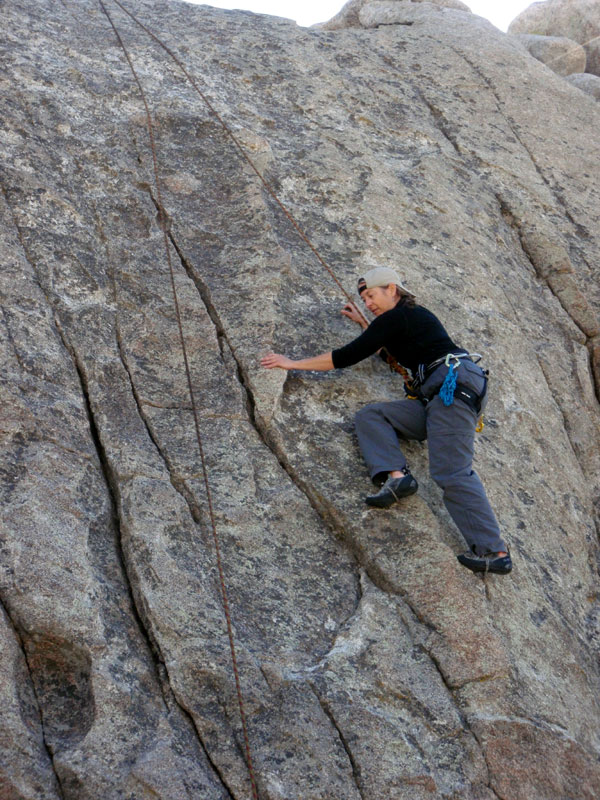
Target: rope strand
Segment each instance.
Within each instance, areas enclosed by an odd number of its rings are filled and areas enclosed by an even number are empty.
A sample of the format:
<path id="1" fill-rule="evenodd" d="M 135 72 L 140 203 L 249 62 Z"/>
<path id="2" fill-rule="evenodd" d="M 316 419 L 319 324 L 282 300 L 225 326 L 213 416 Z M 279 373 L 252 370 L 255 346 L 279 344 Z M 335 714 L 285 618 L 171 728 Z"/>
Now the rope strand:
<path id="1" fill-rule="evenodd" d="M 190 83 L 222 127 L 233 143 L 240 155 L 252 169 L 266 190 L 273 199 L 321 264 L 325 268 L 348 301 L 354 304 L 352 297 L 343 286 L 303 229 L 280 199 L 272 187 L 248 155 L 239 140 L 203 91 L 175 53 L 155 34 L 118 0 L 112 0 L 167 53 L 179 67 Z M 364 321 L 368 323 L 366 317 L 357 309 Z"/>
<path id="2" fill-rule="evenodd" d="M 169 269 L 172 292 L 187 382 L 192 408 L 196 435 L 206 493 L 221 589 L 222 600 L 225 614 L 243 736 L 247 764 L 252 790 L 252 800 L 259 800 L 252 759 L 243 697 L 241 687 L 228 597 L 210 488 L 207 467 L 200 429 L 198 414 L 182 323 L 168 236 L 168 217 L 163 206 L 156 148 L 152 119 L 145 93 L 126 47 L 114 23 L 103 2 L 99 0 L 102 11 L 106 16 L 124 53 L 144 104 L 152 153 L 153 165 L 159 215 Z"/>
<path id="3" fill-rule="evenodd" d="M 127 9 L 120 0 L 113 0 L 120 8 L 166 52 L 177 65 L 233 143 L 239 154 L 255 173 L 265 189 L 278 206 L 297 232 L 332 278 L 346 299 L 355 307 L 363 321 L 368 325 L 368 320 L 338 279 L 333 270 L 321 255 L 308 236 L 247 153 L 242 145 L 231 129 L 199 86 L 177 55 L 132 12 Z M 386 348 L 382 348 L 390 368 L 401 375 L 410 394 L 412 388 L 412 379 L 406 369 L 388 352 Z"/>

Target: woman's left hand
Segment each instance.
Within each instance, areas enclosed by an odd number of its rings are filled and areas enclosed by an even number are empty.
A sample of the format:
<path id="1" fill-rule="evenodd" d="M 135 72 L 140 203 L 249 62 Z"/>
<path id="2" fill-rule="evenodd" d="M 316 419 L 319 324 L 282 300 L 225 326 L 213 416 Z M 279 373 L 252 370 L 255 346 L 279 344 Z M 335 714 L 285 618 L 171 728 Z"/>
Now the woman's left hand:
<path id="1" fill-rule="evenodd" d="M 341 311 L 341 314 L 347 317 L 361 326 L 361 327 L 366 328 L 368 324 L 363 314 L 359 310 L 355 304 L 348 302 Z"/>
<path id="2" fill-rule="evenodd" d="M 261 366 L 268 369 L 279 368 L 287 370 L 294 368 L 295 364 L 293 360 L 288 358 L 283 355 L 271 353 L 261 358 Z"/>

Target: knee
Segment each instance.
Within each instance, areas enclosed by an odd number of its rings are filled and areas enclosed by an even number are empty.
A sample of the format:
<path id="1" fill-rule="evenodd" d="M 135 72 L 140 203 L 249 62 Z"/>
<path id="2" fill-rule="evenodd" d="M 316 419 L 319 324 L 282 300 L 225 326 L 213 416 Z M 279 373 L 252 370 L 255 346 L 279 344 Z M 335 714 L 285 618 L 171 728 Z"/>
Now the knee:
<path id="1" fill-rule="evenodd" d="M 431 477 L 438 486 L 446 493 L 450 493 L 456 488 L 464 487 L 466 481 L 473 473 L 472 469 L 457 471 L 443 468 L 438 465 L 430 465 L 429 471 Z"/>
<path id="2" fill-rule="evenodd" d="M 376 418 L 381 417 L 380 403 L 371 403 L 360 409 L 355 415 L 354 420 L 357 427 L 369 422 Z"/>

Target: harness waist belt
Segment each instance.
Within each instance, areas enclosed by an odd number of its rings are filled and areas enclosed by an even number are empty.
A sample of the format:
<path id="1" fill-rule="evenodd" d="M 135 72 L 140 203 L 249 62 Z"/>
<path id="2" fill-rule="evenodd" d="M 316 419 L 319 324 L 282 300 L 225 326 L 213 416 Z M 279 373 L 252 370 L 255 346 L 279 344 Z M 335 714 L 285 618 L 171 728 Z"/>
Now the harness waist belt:
<path id="1" fill-rule="evenodd" d="M 464 359 L 468 359 L 478 364 L 482 357 L 479 353 L 469 353 L 466 351 L 455 353 L 450 353 L 443 356 L 426 365 L 427 364 L 421 364 L 418 366 L 416 379 L 419 385 L 422 385 L 437 367 L 445 363 L 448 358 L 457 360 Z"/>
<path id="2" fill-rule="evenodd" d="M 438 366 L 445 362 L 447 358 L 454 359 L 463 359 L 467 358 L 475 363 L 478 363 L 482 357 L 480 353 L 469 353 L 465 351 L 463 352 L 446 354 L 432 362 L 425 367 L 425 372 L 430 372 Z"/>

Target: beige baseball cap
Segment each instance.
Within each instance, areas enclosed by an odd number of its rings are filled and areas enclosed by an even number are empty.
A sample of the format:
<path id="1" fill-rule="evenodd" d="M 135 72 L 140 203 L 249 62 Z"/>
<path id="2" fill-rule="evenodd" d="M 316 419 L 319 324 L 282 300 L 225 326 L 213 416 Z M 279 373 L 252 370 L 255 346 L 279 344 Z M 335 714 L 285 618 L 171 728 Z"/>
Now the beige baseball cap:
<path id="1" fill-rule="evenodd" d="M 396 271 L 388 267 L 384 266 L 375 265 L 362 275 L 358 280 L 358 293 L 370 288 L 386 286 L 390 284 L 395 284 L 401 289 L 407 292 L 409 291 L 403 284 L 400 277 Z"/>

